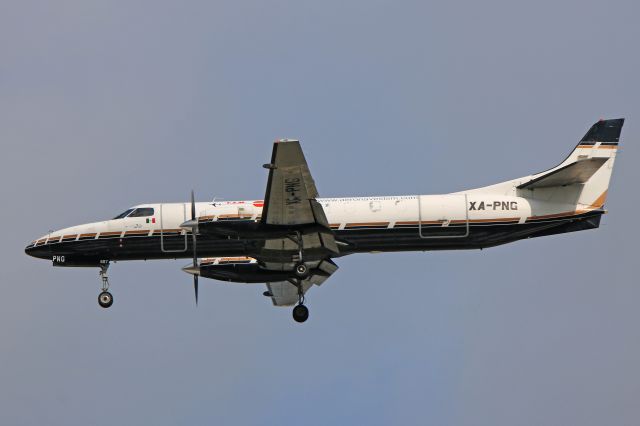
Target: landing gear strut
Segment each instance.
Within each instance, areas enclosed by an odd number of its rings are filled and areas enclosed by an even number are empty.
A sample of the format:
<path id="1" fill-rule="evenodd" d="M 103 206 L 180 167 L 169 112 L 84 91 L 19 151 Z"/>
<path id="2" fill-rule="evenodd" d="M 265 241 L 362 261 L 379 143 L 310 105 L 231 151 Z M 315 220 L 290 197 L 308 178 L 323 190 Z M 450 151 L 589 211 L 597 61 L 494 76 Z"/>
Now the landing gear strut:
<path id="1" fill-rule="evenodd" d="M 101 264 L 99 274 L 102 282 L 101 289 L 102 290 L 98 298 L 99 305 L 103 308 L 109 308 L 113 303 L 113 298 L 112 294 L 108 291 L 109 287 L 109 282 L 107 272 L 109 266 L 108 262 Z"/>
<path id="2" fill-rule="evenodd" d="M 309 316 L 309 312 L 308 308 L 304 304 L 305 300 L 301 280 L 298 280 L 296 284 L 298 291 L 298 305 L 294 307 L 292 314 L 293 314 L 293 318 L 296 322 L 301 323 L 305 322 Z"/>
<path id="3" fill-rule="evenodd" d="M 296 258 L 295 255 L 293 260 L 297 262 L 294 268 L 294 272 L 297 278 L 302 279 L 308 278 L 309 271 L 308 266 L 304 263 L 303 256 L 303 242 L 302 235 L 298 230 L 295 235 L 295 240 L 293 237 L 291 238 L 298 246 L 298 254 Z"/>

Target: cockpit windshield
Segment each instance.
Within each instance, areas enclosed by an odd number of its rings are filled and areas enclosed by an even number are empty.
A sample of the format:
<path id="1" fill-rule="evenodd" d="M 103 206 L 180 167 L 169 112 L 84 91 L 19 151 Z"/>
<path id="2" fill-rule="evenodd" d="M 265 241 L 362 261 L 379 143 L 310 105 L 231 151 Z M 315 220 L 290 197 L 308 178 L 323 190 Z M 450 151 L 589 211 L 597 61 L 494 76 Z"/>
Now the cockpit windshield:
<path id="1" fill-rule="evenodd" d="M 125 217 L 135 210 L 132 208 L 130 209 L 128 209 L 122 213 L 113 218 L 114 220 L 116 219 L 120 219 Z"/>
<path id="2" fill-rule="evenodd" d="M 141 208 L 136 208 L 134 212 L 129 215 L 128 217 L 144 217 L 153 216 L 154 214 L 154 210 L 153 208 L 145 207 L 139 207 Z"/>
<path id="3" fill-rule="evenodd" d="M 137 208 L 131 208 L 120 214 L 112 219 L 121 219 L 127 217 L 148 217 L 154 215 L 154 208 L 146 207 L 141 207 Z"/>

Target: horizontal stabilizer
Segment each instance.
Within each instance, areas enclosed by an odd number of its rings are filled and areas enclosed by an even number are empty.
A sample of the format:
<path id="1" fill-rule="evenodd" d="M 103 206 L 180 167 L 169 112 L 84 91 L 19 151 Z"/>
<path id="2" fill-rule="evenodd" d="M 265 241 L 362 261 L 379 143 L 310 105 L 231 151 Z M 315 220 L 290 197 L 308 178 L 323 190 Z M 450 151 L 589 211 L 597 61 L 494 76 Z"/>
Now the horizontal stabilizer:
<path id="1" fill-rule="evenodd" d="M 596 157 L 577 161 L 538 177 L 517 187 L 519 189 L 526 189 L 545 188 L 562 186 L 566 186 L 574 184 L 584 184 L 591 178 L 609 158 L 607 157 Z"/>

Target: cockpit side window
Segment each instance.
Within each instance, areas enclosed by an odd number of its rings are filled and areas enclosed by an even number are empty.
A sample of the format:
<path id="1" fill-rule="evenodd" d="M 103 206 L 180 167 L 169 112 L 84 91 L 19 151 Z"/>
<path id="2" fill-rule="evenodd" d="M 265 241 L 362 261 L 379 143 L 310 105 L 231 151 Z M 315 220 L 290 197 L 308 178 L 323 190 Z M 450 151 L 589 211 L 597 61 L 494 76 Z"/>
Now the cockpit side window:
<path id="1" fill-rule="evenodd" d="M 153 216 L 154 214 L 154 209 L 152 208 L 144 207 L 143 207 L 135 209 L 128 217 L 144 217 Z"/>
<path id="2" fill-rule="evenodd" d="M 114 220 L 116 219 L 120 219 L 125 217 L 131 213 L 135 209 L 127 209 L 126 211 L 113 218 Z"/>

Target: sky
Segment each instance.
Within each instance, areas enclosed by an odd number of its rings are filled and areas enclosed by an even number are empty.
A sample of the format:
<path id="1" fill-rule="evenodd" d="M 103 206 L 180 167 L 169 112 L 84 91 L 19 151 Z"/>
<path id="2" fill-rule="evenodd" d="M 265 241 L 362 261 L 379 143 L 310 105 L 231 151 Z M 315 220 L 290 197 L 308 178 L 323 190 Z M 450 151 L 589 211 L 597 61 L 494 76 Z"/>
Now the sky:
<path id="1" fill-rule="evenodd" d="M 640 324 L 636 212 L 638 208 L 640 109 L 639 5 L 632 1 L 485 1 L 481 2 L 363 1 L 16 1 L 0 1 L 0 219 L 6 228 L 0 244 L 0 425 L 210 424 L 267 425 L 307 424 L 428 425 L 636 425 L 640 416 Z M 50 262 L 25 256 L 23 247 L 49 230 L 109 218 L 138 203 L 186 201 L 192 188 L 200 200 L 262 199 L 273 139 L 300 138 L 321 196 L 427 194 L 459 191 L 534 173 L 557 165 L 598 118 L 627 118 L 602 226 L 598 230 L 541 238 L 478 251 L 354 255 L 337 260 L 341 268 L 328 282 L 306 294 L 311 318 L 303 325 L 292 322 L 290 309 L 274 308 L 260 286 L 201 280 L 199 307 L 194 307 L 191 277 L 180 270 L 189 260 L 116 263 L 110 269 L 113 308 L 99 309 L 97 269 L 53 268 Z"/>

